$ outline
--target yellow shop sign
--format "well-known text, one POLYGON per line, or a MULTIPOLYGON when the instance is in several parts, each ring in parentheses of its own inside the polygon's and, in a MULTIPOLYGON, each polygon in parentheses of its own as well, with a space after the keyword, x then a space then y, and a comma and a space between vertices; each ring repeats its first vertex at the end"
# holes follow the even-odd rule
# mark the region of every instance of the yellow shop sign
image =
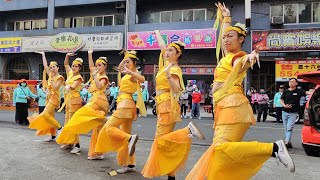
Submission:
POLYGON ((73 52, 77 51, 82 48, 85 44, 82 37, 78 34, 70 32, 63 32, 65 33, 60 33, 52 37, 50 44, 54 50, 55 50, 62 53, 73 52))

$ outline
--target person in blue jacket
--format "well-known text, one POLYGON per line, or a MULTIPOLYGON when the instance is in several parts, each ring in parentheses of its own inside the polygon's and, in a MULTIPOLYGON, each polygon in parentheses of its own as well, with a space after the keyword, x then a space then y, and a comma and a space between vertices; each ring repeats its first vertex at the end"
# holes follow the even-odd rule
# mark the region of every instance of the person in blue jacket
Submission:
POLYGON ((37 95, 33 94, 27 86, 27 82, 25 79, 21 79, 19 82, 19 87, 15 89, 14 94, 14 103, 16 107, 15 120, 18 123, 22 125, 29 125, 29 121, 27 120, 28 114, 28 100, 31 100, 31 98, 37 98, 37 95))
POLYGON ((43 87, 42 84, 40 84, 37 90, 38 94, 38 102, 39 114, 43 111, 46 105, 46 98, 47 96, 42 87, 43 87))

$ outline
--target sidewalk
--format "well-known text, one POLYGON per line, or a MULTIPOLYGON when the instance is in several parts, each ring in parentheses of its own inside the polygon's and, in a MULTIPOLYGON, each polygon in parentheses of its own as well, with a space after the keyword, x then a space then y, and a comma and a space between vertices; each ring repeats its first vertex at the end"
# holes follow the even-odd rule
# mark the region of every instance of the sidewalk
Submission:
MULTIPOLYGON (((212 113, 205 112, 204 110, 204 106, 208 106, 206 105, 201 105, 200 108, 200 114, 201 118, 213 118, 212 115, 212 113)), ((149 105, 147 108, 147 115, 153 115, 152 110, 152 109, 149 105)), ((186 115, 188 119, 190 116, 191 114, 192 113, 187 111, 186 115)))

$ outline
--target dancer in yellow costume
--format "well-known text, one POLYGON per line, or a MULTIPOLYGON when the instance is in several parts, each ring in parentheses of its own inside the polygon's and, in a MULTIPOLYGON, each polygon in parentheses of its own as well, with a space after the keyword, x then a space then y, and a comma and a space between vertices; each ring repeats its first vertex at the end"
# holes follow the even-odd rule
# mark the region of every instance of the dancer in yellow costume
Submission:
POLYGON ((184 166, 188 157, 191 143, 191 137, 194 136, 204 139, 204 137, 194 123, 190 122, 187 127, 174 131, 175 123, 181 121, 179 102, 178 104, 180 93, 185 90, 182 75, 182 70, 178 65, 178 61, 182 56, 184 49, 184 45, 179 42, 173 42, 166 47, 159 31, 155 31, 161 50, 159 58, 159 71, 156 76, 156 90, 157 116, 157 124, 154 142, 153 143, 149 157, 142 171, 142 175, 147 178, 152 178, 160 176, 167 175, 169 179, 175 179, 175 175, 177 171, 181 170, 184 166))
POLYGON ((251 67, 257 62, 259 62, 257 51, 253 51, 250 55, 241 50, 242 45, 246 36, 246 30, 245 26, 239 23, 233 26, 230 25, 231 21, 230 10, 220 3, 217 4, 218 10, 218 22, 220 17, 223 18, 222 25, 223 31, 223 37, 222 42, 226 56, 220 60, 214 74, 213 94, 215 105, 215 116, 214 127, 215 131, 212 145, 203 155, 188 175, 186 179, 191 180, 201 180, 206 179, 211 180, 215 179, 234 180, 245 180, 249 179, 257 173, 264 163, 267 160, 272 156, 278 158, 280 162, 286 166, 292 172, 296 171, 293 161, 290 156, 283 141, 280 140, 274 143, 246 142, 240 142, 251 125, 256 123, 252 110, 248 101, 244 94, 242 87, 242 82, 246 74, 246 70, 251 67))
POLYGON ((132 171, 135 171, 135 145, 138 139, 138 135, 131 135, 132 123, 137 118, 136 111, 136 106, 142 115, 146 115, 146 110, 142 96, 141 92, 140 85, 146 79, 136 70, 136 62, 138 59, 135 51, 130 51, 128 52, 124 51, 125 57, 116 69, 119 73, 119 81, 118 83, 120 86, 119 94, 117 98, 117 106, 116 110, 109 119, 101 130, 99 134, 97 143, 96 148, 96 152, 106 152, 117 151, 118 153, 117 157, 118 163, 122 168, 117 170, 118 173, 124 173, 132 171), (136 92, 137 90, 138 92, 137 104, 135 104, 132 98, 132 94, 136 92), (122 78, 120 73, 125 74, 122 78))
POLYGON ((89 89, 93 96, 87 104, 75 112, 72 117, 63 129, 65 131, 69 133, 78 134, 86 134, 92 130, 91 140, 88 155, 88 160, 104 159, 104 157, 102 153, 95 152, 95 148, 99 132, 105 122, 105 117, 108 111, 109 107, 107 98, 104 93, 109 83, 108 77, 106 75, 107 61, 107 57, 99 57, 96 61, 94 66, 92 54, 93 54, 93 50, 90 49, 88 52, 89 66, 92 77, 91 82, 89 89))
POLYGON ((50 134, 52 136, 45 140, 43 140, 47 142, 54 141, 55 138, 59 133, 62 127, 58 121, 54 118, 55 110, 59 108, 60 102, 60 94, 59 90, 65 79, 58 72, 59 68, 57 62, 51 61, 49 66, 48 66, 46 57, 44 52, 36 52, 42 55, 42 59, 44 68, 43 79, 43 86, 49 90, 46 101, 46 106, 43 112, 39 114, 34 114, 27 119, 30 121, 29 128, 38 130, 35 135, 46 135, 50 134), (46 74, 50 75, 49 76, 48 83, 46 79, 46 74), (56 129, 59 131, 56 133, 56 129))
MULTIPOLYGON (((82 70, 83 59, 81 58, 77 58, 72 62, 72 66, 70 68, 69 61, 69 57, 75 55, 72 53, 68 53, 65 58, 64 65, 66 70, 67 76, 66 84, 65 89, 65 94, 63 107, 61 107, 59 111, 61 111, 65 106, 65 111, 66 113, 65 118, 65 122, 64 124, 66 125, 76 111, 82 107, 82 99, 80 95, 80 91, 82 87, 81 84, 83 81, 83 79, 80 73, 81 68, 82 70)), ((70 153, 75 154, 80 152, 79 135, 75 134, 69 133, 66 131, 62 131, 58 138, 57 139, 57 143, 59 144, 63 144, 60 149, 69 149, 73 148, 70 152, 70 153)))

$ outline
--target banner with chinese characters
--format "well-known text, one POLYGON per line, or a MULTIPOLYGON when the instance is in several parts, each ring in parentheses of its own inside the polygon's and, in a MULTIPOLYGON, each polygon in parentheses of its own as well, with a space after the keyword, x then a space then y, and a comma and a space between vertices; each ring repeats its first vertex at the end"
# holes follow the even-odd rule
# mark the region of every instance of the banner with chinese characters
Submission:
POLYGON ((252 31, 252 50, 253 50, 259 47, 260 51, 271 52, 277 52, 300 51, 315 51, 320 50, 320 28, 310 28, 308 29, 289 29, 281 30, 259 31, 252 31))
MULTIPOLYGON (((185 48, 188 49, 214 48, 216 47, 216 30, 211 28, 212 29, 199 29, 179 30, 161 31, 162 38, 166 44, 170 44, 171 42, 180 41, 186 44, 185 48)), ((151 50, 160 49, 160 48, 155 35, 153 31, 147 31, 143 32, 128 32, 128 37, 127 42, 129 50, 151 50)))
POLYGON ((56 35, 51 38, 50 44, 53 49, 58 52, 65 53, 71 52, 75 52, 82 48, 85 44, 82 37, 79 35, 75 33, 69 32, 64 32, 56 35))
MULTIPOLYGON (((80 34, 80 36, 83 40, 85 44, 81 51, 87 51, 91 47, 96 51, 117 50, 121 50, 123 47, 123 37, 122 33, 105 33, 101 34, 80 34)), ((22 40, 22 48, 21 52, 25 52, 44 51, 55 51, 50 44, 50 39, 51 41, 52 36, 41 36, 37 37, 23 37, 22 40)))
POLYGON ((320 68, 320 60, 310 59, 306 60, 277 60, 275 66, 276 73, 275 75, 276 81, 287 81, 291 78, 297 78, 297 74, 306 72, 315 71, 320 68))
POLYGON ((16 53, 20 52, 21 48, 21 38, 17 37, 13 37, 15 38, 0 38, 0 53, 16 53))

